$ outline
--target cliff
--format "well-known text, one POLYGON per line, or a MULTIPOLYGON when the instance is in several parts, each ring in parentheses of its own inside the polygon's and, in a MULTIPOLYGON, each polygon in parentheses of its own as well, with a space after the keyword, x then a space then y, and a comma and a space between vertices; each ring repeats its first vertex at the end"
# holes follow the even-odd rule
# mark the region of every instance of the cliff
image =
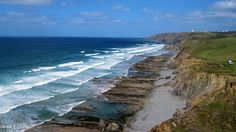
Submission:
POLYGON ((175 62, 178 68, 178 73, 172 84, 174 87, 173 95, 181 96, 189 100, 185 109, 179 110, 174 114, 173 118, 155 127, 150 131, 155 132, 167 132, 176 131, 180 132, 189 131, 236 131, 236 87, 235 66, 229 66, 224 59, 230 57, 234 58, 235 54, 232 50, 236 40, 235 33, 229 33, 225 34, 219 33, 191 33, 189 34, 185 34, 175 35, 176 37, 181 36, 181 42, 179 43, 174 38, 172 34, 167 34, 155 37, 156 39, 165 40, 169 43, 172 44, 178 43, 179 52, 173 61, 175 62), (210 47, 213 48, 222 54, 219 54, 211 51, 210 47), (167 35, 167 38, 163 37, 167 35))
POLYGON ((154 39, 166 44, 170 45, 174 45, 179 44, 187 37, 189 33, 164 33, 162 34, 156 35, 149 37, 152 39, 154 39))
POLYGON ((171 50, 178 51, 179 49, 180 47, 181 49, 181 43, 183 43, 183 42, 187 37, 190 33, 161 33, 163 34, 155 35, 151 36, 150 39, 156 40, 162 43, 166 44, 166 49, 171 50))

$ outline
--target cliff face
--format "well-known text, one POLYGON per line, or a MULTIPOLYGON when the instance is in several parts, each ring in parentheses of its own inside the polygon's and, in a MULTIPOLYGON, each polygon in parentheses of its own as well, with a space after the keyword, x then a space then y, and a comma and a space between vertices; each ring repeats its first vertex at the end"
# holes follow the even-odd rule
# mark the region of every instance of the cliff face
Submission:
POLYGON ((166 48, 166 49, 171 50, 173 50, 178 51, 179 49, 180 47, 181 49, 181 43, 183 43, 183 42, 190 33, 162 33, 164 34, 155 35, 150 37, 150 38, 158 41, 167 45, 166 48))
POLYGON ((199 61, 189 59, 185 59, 179 66, 178 74, 175 79, 173 83, 175 88, 173 94, 187 98, 188 100, 187 106, 184 110, 180 110, 176 112, 173 118, 159 125, 151 130, 152 132, 156 132, 189 131, 235 131, 236 129, 235 124, 236 126, 236 95, 236 77, 225 75, 221 75, 205 73, 199 73, 192 71, 189 66, 199 61))
POLYGON ((204 63, 201 59, 199 59, 187 58, 190 56, 186 53, 180 52, 180 53, 175 60, 175 61, 178 66, 178 73, 174 81, 173 82, 174 88, 175 86, 174 93, 175 95, 182 96, 188 99, 189 99, 189 106, 194 106, 207 98, 209 102, 210 101, 212 96, 222 93, 228 95, 233 95, 235 94, 234 87, 236 80, 236 78, 233 76, 217 74, 213 74, 204 72, 196 72, 194 68, 193 70, 192 67, 196 65, 200 65, 204 63))
POLYGON ((189 33, 165 33, 157 35, 156 35, 149 37, 152 39, 154 39, 169 45, 174 45, 179 44, 187 37, 189 33))
MULTIPOLYGON (((150 131, 154 132, 183 131, 235 131, 236 129, 236 77, 228 75, 215 73, 199 72, 197 69, 202 65, 206 65, 202 59, 198 59, 191 56, 183 47, 184 39, 179 44, 180 53, 172 60, 178 65, 178 73, 172 84, 175 88, 173 94, 187 98, 188 102, 186 108, 183 110, 178 110, 175 114, 173 118, 155 127, 150 131)), ((165 40, 170 38, 164 38, 164 36, 160 36, 155 38, 165 40)), ((186 35, 180 38, 187 38, 189 34, 184 34, 186 35)), ((174 41, 168 43, 176 43, 175 39, 170 39, 174 41)), ((166 36, 170 35, 165 35, 166 36)))

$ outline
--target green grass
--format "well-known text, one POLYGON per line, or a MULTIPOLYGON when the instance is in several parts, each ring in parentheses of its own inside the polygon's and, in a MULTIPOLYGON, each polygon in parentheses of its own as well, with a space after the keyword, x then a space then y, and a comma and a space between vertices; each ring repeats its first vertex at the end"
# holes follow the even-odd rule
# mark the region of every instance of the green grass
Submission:
POLYGON ((195 131, 201 131, 206 132, 204 131, 215 132, 225 132, 223 131, 230 132, 234 132, 236 129, 236 96, 223 96, 220 92, 211 103, 204 102, 195 110, 193 116, 192 114, 193 120, 190 124, 190 122, 186 122, 186 124, 181 124, 184 126, 180 126, 172 128, 172 132, 185 132, 197 130, 195 131))
POLYGON ((217 98, 212 102, 213 103, 203 105, 199 111, 198 109, 197 116, 197 123, 199 127, 205 130, 210 130, 214 132, 223 131, 229 131, 236 130, 236 118, 235 120, 236 114, 236 97, 234 96, 227 96, 229 97, 217 98))
POLYGON ((192 58, 193 57, 202 59, 208 64, 203 67, 200 69, 207 72, 216 73, 224 73, 236 75, 236 37, 236 33, 234 34, 212 33, 192 33, 194 34, 190 34, 188 38, 189 38, 186 42, 184 46, 187 52, 191 54, 192 58), (233 60, 235 63, 234 65, 228 65, 226 61, 230 59, 233 60))
POLYGON ((172 132, 184 132, 187 131, 183 128, 174 128, 173 127, 172 132))

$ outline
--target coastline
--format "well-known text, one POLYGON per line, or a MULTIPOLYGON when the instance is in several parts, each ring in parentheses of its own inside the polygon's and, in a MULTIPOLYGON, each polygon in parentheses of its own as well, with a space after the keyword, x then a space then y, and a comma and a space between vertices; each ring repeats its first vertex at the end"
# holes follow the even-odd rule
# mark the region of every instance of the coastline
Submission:
MULTIPOLYGON (((46 131, 86 131, 119 131, 123 131, 126 126, 126 123, 130 121, 133 116, 139 111, 144 108, 145 104, 156 86, 156 82, 158 77, 160 77, 160 72, 163 67, 171 67, 171 65, 166 63, 170 60, 169 59, 176 53, 169 51, 168 53, 158 56, 152 56, 148 57, 142 61, 134 64, 130 71, 128 76, 120 78, 113 88, 105 92, 101 95, 93 99, 88 100, 80 105, 75 107, 69 112, 64 115, 55 118, 40 125, 33 127, 25 132, 46 131)), ((96 79, 94 81, 100 81, 102 80, 96 79)))

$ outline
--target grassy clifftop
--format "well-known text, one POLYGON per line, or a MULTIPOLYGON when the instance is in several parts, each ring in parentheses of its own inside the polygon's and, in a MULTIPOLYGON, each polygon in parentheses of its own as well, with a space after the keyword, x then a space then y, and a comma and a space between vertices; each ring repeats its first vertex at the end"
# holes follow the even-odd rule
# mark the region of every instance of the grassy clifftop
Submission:
POLYGON ((191 33, 187 38, 184 44, 183 43, 184 50, 188 53, 193 57, 202 59, 204 63, 206 64, 201 66, 199 70, 211 73, 220 73, 236 75, 236 64, 234 65, 228 65, 227 60, 232 60, 236 63, 236 33, 191 33))

